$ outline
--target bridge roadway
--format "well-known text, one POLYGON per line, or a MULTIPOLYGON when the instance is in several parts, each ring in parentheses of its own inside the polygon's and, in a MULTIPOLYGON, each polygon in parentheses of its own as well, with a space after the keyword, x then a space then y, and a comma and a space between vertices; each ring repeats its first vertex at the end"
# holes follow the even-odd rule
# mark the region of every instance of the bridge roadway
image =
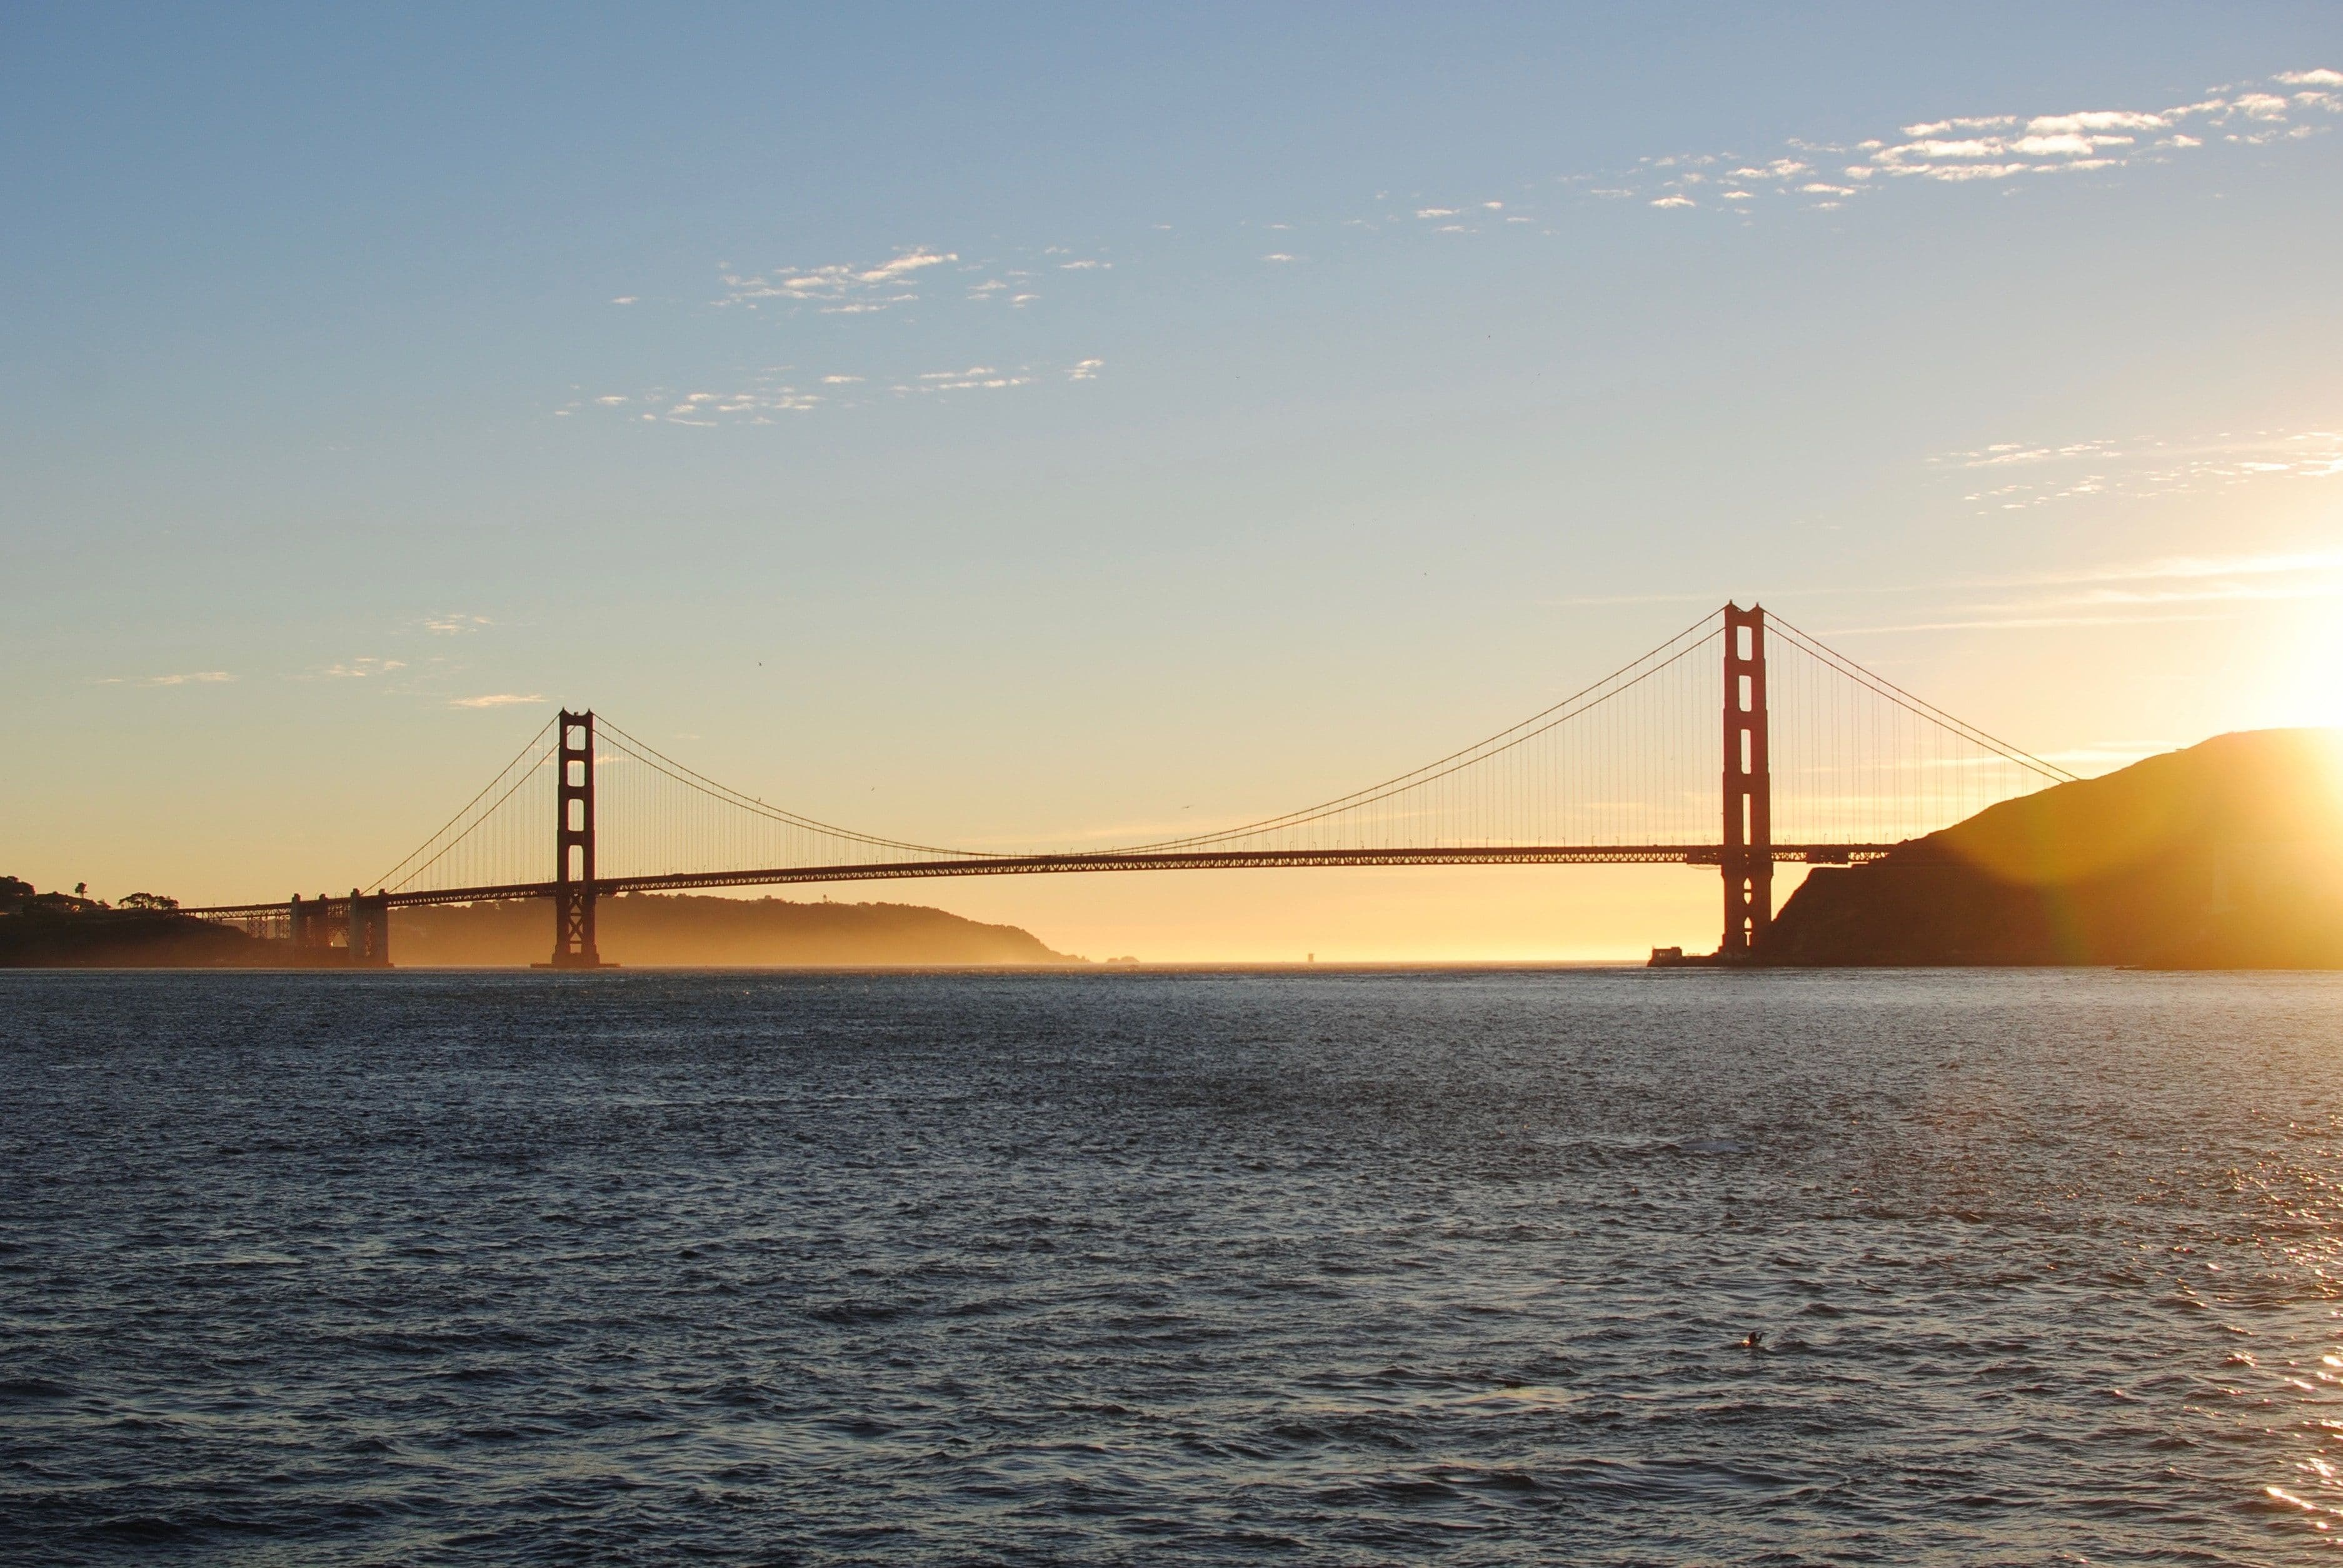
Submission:
MULTIPOLYGON (((595 879, 595 896, 739 887, 998 875, 1153 870, 1513 864, 1722 864, 1722 845, 1560 845, 1471 848, 1011 855, 729 871, 669 873, 595 879)), ((391 908, 554 898, 559 883, 548 881, 383 894, 391 908)), ((1774 861, 1844 865, 1876 859, 1896 846, 1877 843, 1773 845, 1774 861)), ((283 900, 266 903, 182 909, 181 913, 204 918, 252 917, 285 911, 283 900)), ((347 896, 327 895, 327 903, 347 902, 347 896)))

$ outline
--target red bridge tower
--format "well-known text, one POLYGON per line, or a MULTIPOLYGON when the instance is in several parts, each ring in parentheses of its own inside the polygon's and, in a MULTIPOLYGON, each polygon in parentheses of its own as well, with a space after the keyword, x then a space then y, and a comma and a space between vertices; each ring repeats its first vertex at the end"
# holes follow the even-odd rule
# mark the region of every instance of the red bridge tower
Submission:
POLYGON ((1718 960, 1728 962, 1750 960, 1755 955, 1771 924, 1773 845, 1771 829, 1765 613, 1761 606, 1745 611, 1730 602, 1725 608, 1724 689, 1723 864, 1725 921, 1718 960))
POLYGON ((576 714, 565 709, 558 714, 558 851, 555 905, 555 941, 548 967, 556 969, 591 969, 602 967, 596 940, 596 863, 594 716, 591 710, 576 714))

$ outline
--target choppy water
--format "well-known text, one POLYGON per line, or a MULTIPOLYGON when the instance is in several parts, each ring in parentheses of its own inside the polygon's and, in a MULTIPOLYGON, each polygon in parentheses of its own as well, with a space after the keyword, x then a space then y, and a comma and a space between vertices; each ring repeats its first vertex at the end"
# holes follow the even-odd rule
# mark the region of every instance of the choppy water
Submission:
POLYGON ((2273 1563, 2318 1554, 2343 1513, 2343 1324, 2338 1322, 2343 978, 2010 973, 1745 976, 1684 973, 749 976, 0 975, 0 1559, 11 1563, 1677 1562, 2273 1563))

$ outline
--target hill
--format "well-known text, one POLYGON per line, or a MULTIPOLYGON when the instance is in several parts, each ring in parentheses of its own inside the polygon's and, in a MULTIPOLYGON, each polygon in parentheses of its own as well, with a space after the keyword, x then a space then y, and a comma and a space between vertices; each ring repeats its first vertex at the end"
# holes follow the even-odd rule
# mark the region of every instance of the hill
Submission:
POLYGON ((1879 862, 1814 870, 1776 917, 1760 958, 1785 965, 2138 965, 2182 968, 2343 968, 2343 731, 2297 729, 2231 733, 2096 779, 2060 785, 1989 809, 1953 827, 1899 846, 1879 862))
MULTIPOLYGON (((797 902, 768 898, 752 900, 702 896, 636 894, 601 900, 597 913, 598 950, 605 960, 620 965, 753 967, 1054 965, 1082 961, 1054 951, 1018 927, 979 923, 931 908, 883 903, 797 902)), ((541 901, 398 909, 392 913, 390 954, 397 965, 522 965, 545 960, 552 943, 551 907, 541 901)))
POLYGON ((28 882, 0 875, 0 967, 181 968, 256 967, 280 960, 272 944, 256 941, 239 930, 176 913, 167 901, 139 893, 129 907, 116 909, 91 899, 61 893, 37 894, 28 882))

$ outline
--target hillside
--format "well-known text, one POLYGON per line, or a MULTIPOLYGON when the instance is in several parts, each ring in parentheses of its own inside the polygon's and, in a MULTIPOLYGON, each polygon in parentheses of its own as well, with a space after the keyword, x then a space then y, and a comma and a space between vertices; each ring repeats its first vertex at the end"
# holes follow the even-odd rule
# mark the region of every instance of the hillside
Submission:
POLYGON ((143 968, 231 968, 264 966, 279 960, 271 944, 256 941, 241 931, 155 907, 110 908, 98 901, 59 893, 36 894, 29 884, 10 877, 0 877, 0 967, 143 968))
MULTIPOLYGON (((1081 961, 1052 950, 1021 928, 976 922, 931 908, 882 903, 800 902, 767 898, 753 900, 690 895, 629 895, 598 902, 598 940, 601 957, 618 965, 741 967, 1050 965, 1081 961)), ((551 906, 540 901, 400 909, 393 912, 390 953, 397 965, 524 965, 546 960, 552 941, 551 906)))
POLYGON ((2343 730, 2239 732, 2145 760, 2102 778, 2061 785, 1990 809, 1956 826, 1906 844, 1868 866, 1816 869, 1777 915, 1761 958, 1785 965, 2141 965, 2184 968, 2343 967, 2343 730))

